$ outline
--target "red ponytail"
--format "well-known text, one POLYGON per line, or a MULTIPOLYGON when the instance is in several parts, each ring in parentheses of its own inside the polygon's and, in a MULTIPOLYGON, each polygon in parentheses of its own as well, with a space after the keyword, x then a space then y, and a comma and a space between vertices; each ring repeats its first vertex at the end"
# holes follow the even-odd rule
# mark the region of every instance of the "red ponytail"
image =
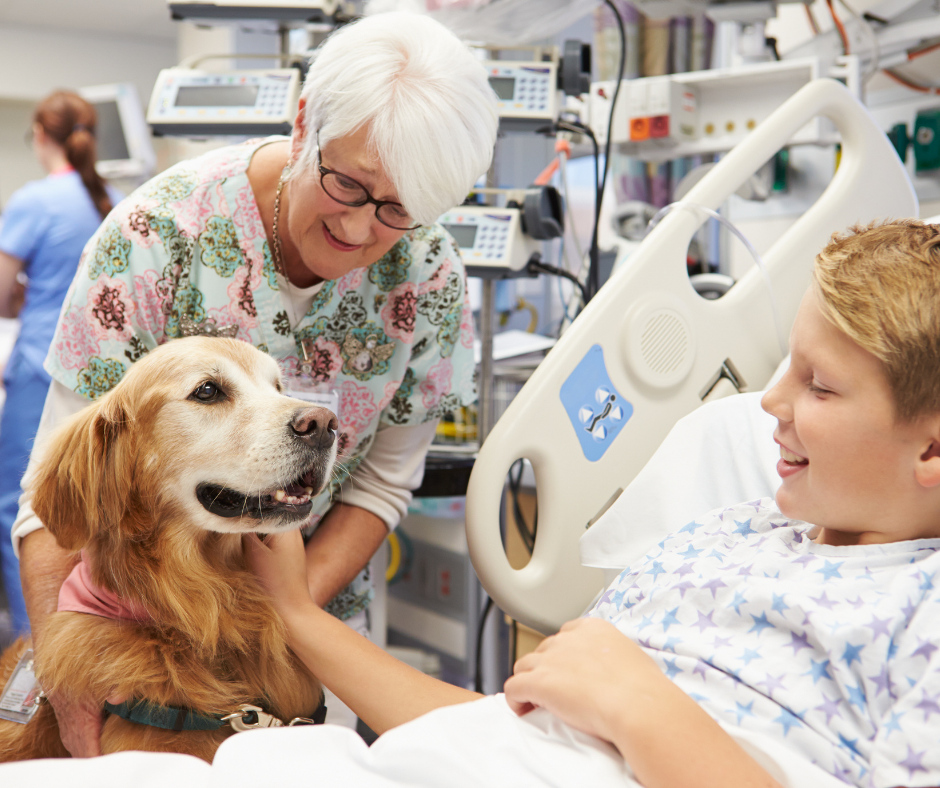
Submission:
POLYGON ((99 214, 104 218, 113 206, 105 188, 105 183, 95 169, 97 156, 95 135, 97 122, 96 111, 90 103, 76 94, 68 91, 56 91, 41 101, 34 112, 33 119, 51 139, 63 148, 68 161, 79 174, 99 214))

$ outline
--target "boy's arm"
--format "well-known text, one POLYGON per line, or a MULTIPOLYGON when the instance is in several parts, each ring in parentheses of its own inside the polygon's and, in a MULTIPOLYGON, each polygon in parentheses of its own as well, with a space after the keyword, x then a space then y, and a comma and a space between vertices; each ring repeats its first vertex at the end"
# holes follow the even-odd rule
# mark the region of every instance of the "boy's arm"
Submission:
POLYGON ((307 582, 303 541, 299 530, 283 534, 267 536, 264 542, 253 536, 244 537, 250 564, 272 596, 275 606, 285 623, 291 648, 317 678, 343 701, 374 731, 379 734, 439 707, 477 700, 481 695, 430 677, 402 663, 317 606, 311 598, 307 582))
POLYGON ((669 679, 641 649, 607 621, 587 618, 567 623, 556 636, 546 639, 535 651, 516 662, 515 674, 504 685, 507 701, 519 715, 541 706, 572 726, 614 744, 632 768, 637 780, 646 788, 664 788, 668 786, 781 788, 777 782, 752 759, 702 708, 669 679))

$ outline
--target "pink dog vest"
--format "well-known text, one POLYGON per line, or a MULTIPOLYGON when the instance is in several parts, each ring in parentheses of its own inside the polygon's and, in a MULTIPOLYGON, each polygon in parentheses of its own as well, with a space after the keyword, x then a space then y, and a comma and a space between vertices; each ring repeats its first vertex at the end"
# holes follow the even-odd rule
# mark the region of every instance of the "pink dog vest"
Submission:
POLYGON ((82 559, 73 569, 62 585, 58 598, 58 611, 86 613, 107 618, 140 622, 149 620, 150 616, 141 604, 123 600, 108 590, 97 586, 93 582, 83 552, 82 559))

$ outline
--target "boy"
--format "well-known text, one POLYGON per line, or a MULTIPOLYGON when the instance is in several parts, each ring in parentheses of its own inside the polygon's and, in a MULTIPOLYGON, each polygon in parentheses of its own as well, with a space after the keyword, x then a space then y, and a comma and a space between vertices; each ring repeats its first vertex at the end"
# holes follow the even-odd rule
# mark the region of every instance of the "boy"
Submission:
MULTIPOLYGON (((817 258, 813 285, 804 299, 791 332, 791 367, 761 403, 776 419, 782 484, 775 498, 738 505, 691 522, 615 580, 587 619, 570 623, 517 664, 505 687, 506 701, 519 715, 541 706, 573 727, 614 744, 642 786, 778 785, 721 726, 741 726, 781 739, 791 750, 847 783, 880 787, 940 785, 940 754, 935 727, 940 720, 940 636, 934 620, 940 598, 940 496, 940 231, 913 220, 854 230, 833 239, 817 258)), ((433 709, 479 697, 412 672, 333 623, 308 599, 298 539, 286 534, 267 546, 251 539, 254 566, 276 598, 298 655, 374 729, 382 732, 433 709)))

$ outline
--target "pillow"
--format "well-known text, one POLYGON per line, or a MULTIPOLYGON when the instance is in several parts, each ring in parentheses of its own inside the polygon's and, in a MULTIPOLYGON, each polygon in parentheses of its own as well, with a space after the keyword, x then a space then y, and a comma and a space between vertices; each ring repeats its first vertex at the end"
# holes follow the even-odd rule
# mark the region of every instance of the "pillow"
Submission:
POLYGON ((663 538, 705 512, 744 501, 774 496, 781 480, 776 472, 779 450, 772 437, 777 421, 760 408, 761 391, 736 395, 703 405, 679 421, 646 465, 608 510, 580 539, 581 562, 587 566, 621 569, 644 555, 663 538))

